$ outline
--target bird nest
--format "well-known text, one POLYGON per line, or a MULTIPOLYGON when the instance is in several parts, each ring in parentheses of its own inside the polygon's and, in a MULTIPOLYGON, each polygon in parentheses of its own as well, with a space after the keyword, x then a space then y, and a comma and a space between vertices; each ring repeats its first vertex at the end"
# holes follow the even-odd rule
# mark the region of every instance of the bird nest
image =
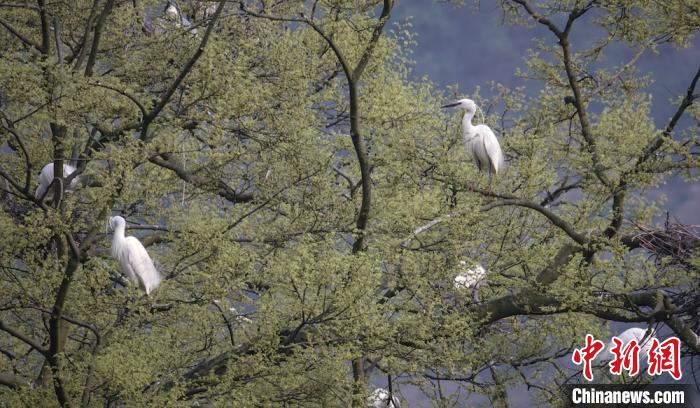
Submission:
POLYGON ((672 264, 688 266, 692 263, 692 259, 698 257, 700 246, 700 225, 686 225, 673 220, 673 222, 668 215, 662 228, 652 228, 639 224, 635 224, 639 232, 633 239, 636 242, 650 253, 659 263, 663 260, 672 264))

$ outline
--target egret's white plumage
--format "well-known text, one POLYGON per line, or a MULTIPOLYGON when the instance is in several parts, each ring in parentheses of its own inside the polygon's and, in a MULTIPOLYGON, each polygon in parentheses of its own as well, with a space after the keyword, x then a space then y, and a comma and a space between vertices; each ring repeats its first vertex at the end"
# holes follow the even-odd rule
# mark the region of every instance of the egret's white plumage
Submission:
POLYGON ((488 171, 489 175, 489 180, 503 168, 504 162, 503 152, 496 136, 489 126, 484 124, 472 125, 472 119, 476 113, 477 105, 470 99, 461 99, 451 104, 444 105, 443 108, 453 107, 457 107, 464 110, 464 115, 462 121, 462 134, 467 154, 471 154, 479 171, 488 171))
POLYGON ((467 261, 459 261, 463 271, 458 274, 454 279, 454 287, 457 289, 478 288, 486 277, 487 272, 483 266, 479 264, 477 264, 471 268, 467 268, 467 261))
MULTIPOLYGON (((35 198, 41 198, 45 194, 47 190, 54 178, 54 162, 45 165, 42 169, 38 178, 38 186, 35 192, 35 198)), ((72 173, 76 171, 76 168, 70 164, 64 163, 63 166, 63 175, 64 179, 71 175, 72 173)), ((77 176, 72 179, 69 188, 74 188, 78 181, 79 177, 77 176)))
MULTIPOLYGON (((648 353, 651 347, 652 338, 653 338, 655 334, 654 329, 646 339, 645 336, 648 330, 641 328, 633 327, 624 331, 617 336, 622 342, 623 349, 631 340, 636 340, 640 347, 639 356, 641 362, 645 362, 647 359, 648 353)), ((611 338, 604 351, 599 356, 601 360, 611 360, 614 356, 611 350, 613 349, 614 344, 611 338)))
POLYGON ((147 295, 157 288, 162 279, 160 274, 155 267, 145 248, 137 238, 132 236, 126 237, 125 235, 126 223, 123 217, 117 216, 109 218, 109 226, 114 232, 111 249, 112 257, 119 262, 122 270, 132 282, 137 283, 141 289, 145 291, 147 295))
POLYGON ((197 36, 198 32, 196 27, 192 27, 193 25, 185 15, 181 13, 175 5, 169 2, 168 2, 164 11, 165 17, 168 20, 174 21, 176 26, 184 28, 192 33, 197 36))
POLYGON ((174 20, 179 20, 179 13, 177 9, 172 3, 167 3, 165 10, 165 16, 174 20))
POLYGON ((367 401, 366 408, 400 408, 400 402, 396 395, 391 395, 387 389, 381 388, 377 388, 368 396, 367 401))

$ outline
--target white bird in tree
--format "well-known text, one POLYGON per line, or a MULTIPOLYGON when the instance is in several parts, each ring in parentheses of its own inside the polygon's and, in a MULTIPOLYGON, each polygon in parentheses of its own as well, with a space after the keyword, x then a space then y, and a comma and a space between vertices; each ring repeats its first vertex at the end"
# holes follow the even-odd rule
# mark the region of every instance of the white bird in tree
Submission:
MULTIPOLYGON (((40 172, 38 179, 38 186, 35 192, 35 198, 39 199, 43 197, 54 179, 54 163, 52 162, 45 165, 40 172)), ((63 167, 63 176, 64 180, 70 176, 77 169, 72 165, 64 162, 63 167)), ((77 185, 79 177, 77 176, 71 180, 69 188, 73 188, 77 185)))
POLYGON ((400 401, 396 395, 391 395, 389 391, 383 388, 377 388, 368 396, 367 401, 366 408, 400 408, 400 401))
POLYGON ((478 288, 482 284, 486 277, 487 272, 482 265, 478 264, 471 268, 467 268, 467 262, 463 260, 459 262, 464 272, 459 273, 454 279, 454 287, 457 289, 478 288))
POLYGON ((464 110, 464 115, 462 121, 462 134, 467 154, 471 154, 479 171, 488 171, 489 175, 489 186, 491 185, 492 179, 504 165, 504 160, 503 153, 497 138, 493 131, 486 124, 472 125, 472 119, 476 112, 477 106, 473 100, 469 99, 461 99, 453 103, 442 106, 442 108, 457 107, 464 110))
POLYGON ((167 2, 164 12, 166 20, 174 21, 176 26, 183 28, 189 31, 196 36, 198 32, 196 28, 192 27, 193 25, 185 15, 181 13, 177 6, 171 2, 167 2))
MULTIPOLYGON (((655 335, 655 330, 652 329, 647 337, 647 330, 642 328, 633 327, 626 330, 619 334, 617 337, 621 340, 623 349, 627 344, 633 340, 635 340, 640 347, 639 356, 641 362, 646 361, 649 351, 651 347, 652 339, 655 335)), ((611 350, 614 345, 612 338, 605 349, 600 355, 601 360, 611 360, 614 356, 611 350)))
POLYGON ((143 244, 134 236, 125 237, 126 222, 123 217, 115 216, 109 219, 109 228, 114 231, 111 248, 112 257, 119 262, 122 270, 132 282, 137 283, 142 290, 148 295, 159 286, 162 277, 155 267, 143 244))

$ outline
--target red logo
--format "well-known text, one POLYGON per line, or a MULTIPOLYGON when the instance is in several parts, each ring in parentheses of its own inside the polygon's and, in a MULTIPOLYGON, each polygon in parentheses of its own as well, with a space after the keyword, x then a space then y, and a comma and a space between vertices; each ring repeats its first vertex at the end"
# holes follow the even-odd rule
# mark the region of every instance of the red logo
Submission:
POLYGON ((612 338, 613 345, 611 352, 614 356, 613 360, 609 363, 611 374, 620 375, 623 369, 627 371, 631 377, 638 374, 639 370, 639 355, 640 347, 636 340, 631 340, 623 349, 623 341, 617 337, 612 338))
MULTIPOLYGON (((637 375, 640 370, 640 350, 648 349, 647 358, 647 373, 652 376, 657 376, 667 372, 676 380, 680 380, 682 376, 680 364, 680 340, 676 337, 672 337, 661 342, 652 336, 643 347, 636 339, 630 340, 626 345, 619 337, 613 337, 610 352, 614 356, 608 364, 610 373, 614 375, 620 375, 625 371, 632 377, 637 375)), ((572 356, 572 362, 577 365, 583 365, 583 377, 588 381, 593 381, 592 363, 595 359, 605 348, 604 343, 587 333, 585 340, 585 346, 579 349, 574 349, 572 356)))
POLYGON ((572 360, 574 364, 579 365, 583 363, 584 367, 583 372, 584 378, 589 381, 593 380, 592 368, 591 363, 595 358, 604 348, 604 343, 598 340, 594 340, 593 336, 587 333, 586 338, 586 347, 579 349, 575 349, 572 356, 572 360))
POLYGON ((666 371, 676 380, 681 379, 682 375, 680 367, 680 341, 677 337, 672 337, 661 343, 655 338, 651 339, 651 344, 648 357, 649 361, 649 366, 647 371, 649 375, 659 375, 666 371))

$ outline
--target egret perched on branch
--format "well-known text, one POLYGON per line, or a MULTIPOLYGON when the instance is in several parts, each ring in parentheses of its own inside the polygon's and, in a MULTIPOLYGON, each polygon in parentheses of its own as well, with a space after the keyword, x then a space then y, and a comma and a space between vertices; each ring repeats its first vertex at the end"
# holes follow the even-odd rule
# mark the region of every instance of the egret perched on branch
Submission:
POLYGON ((176 26, 179 28, 181 27, 189 31, 196 36, 198 33, 197 29, 196 29, 186 16, 181 13, 177 6, 172 3, 168 1, 165 8, 164 12, 166 20, 174 21, 176 26))
POLYGON ((109 219, 109 228, 114 231, 111 248, 112 257, 119 262, 122 270, 132 282, 137 283, 142 290, 148 295, 160 284, 162 277, 155 267, 145 248, 137 238, 132 236, 126 237, 125 234, 126 223, 123 217, 115 216, 109 219))
POLYGON ((483 124, 474 126, 471 121, 476 112, 477 106, 473 100, 469 99, 461 99, 453 103, 442 106, 442 108, 457 107, 464 110, 464 115, 462 121, 462 133, 467 153, 472 155, 479 171, 488 171, 489 175, 489 186, 491 185, 492 177, 503 167, 504 161, 503 153, 497 138, 492 130, 487 125, 483 124))
MULTIPOLYGON (((43 197, 54 179, 54 163, 52 162, 45 165, 42 169, 38 178, 39 185, 38 186, 35 193, 35 198, 39 199, 43 197)), ((66 179, 77 169, 72 165, 64 162, 63 167, 63 178, 66 179)), ((75 176, 71 182, 69 188, 74 188, 77 184, 79 177, 75 176)))

